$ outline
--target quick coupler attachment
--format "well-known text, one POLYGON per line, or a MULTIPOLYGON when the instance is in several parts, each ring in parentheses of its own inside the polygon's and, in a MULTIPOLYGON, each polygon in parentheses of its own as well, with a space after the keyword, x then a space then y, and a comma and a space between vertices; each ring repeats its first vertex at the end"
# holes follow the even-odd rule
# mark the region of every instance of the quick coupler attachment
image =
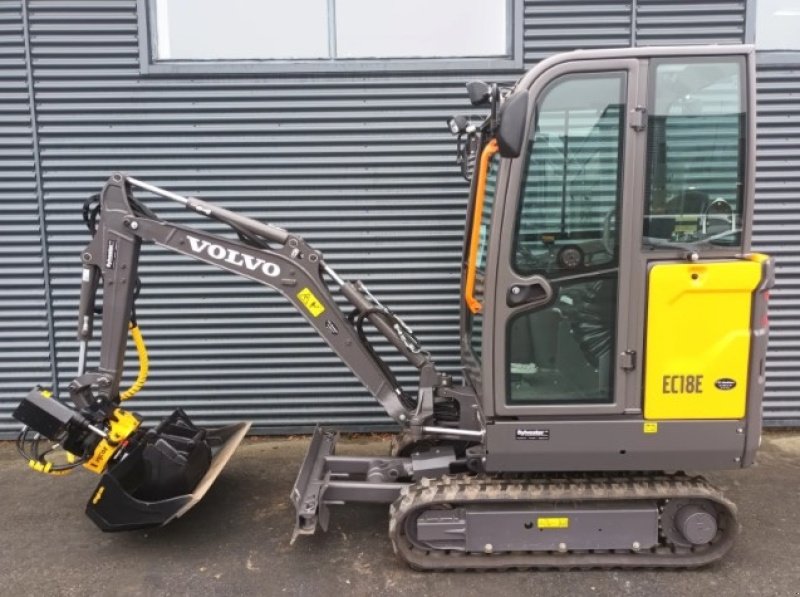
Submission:
POLYGON ((86 507, 87 514, 102 531, 120 531, 162 526, 179 517, 200 501, 228 461, 250 427, 250 423, 239 423, 216 429, 204 429, 196 426, 182 410, 178 409, 155 428, 139 432, 130 439, 124 453, 104 473, 86 507))

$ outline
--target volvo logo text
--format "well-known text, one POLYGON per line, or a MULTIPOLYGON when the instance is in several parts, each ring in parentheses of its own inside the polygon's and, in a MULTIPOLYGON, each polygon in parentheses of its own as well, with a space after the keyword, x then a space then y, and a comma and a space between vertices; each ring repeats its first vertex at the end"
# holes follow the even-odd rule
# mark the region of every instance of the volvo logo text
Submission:
POLYGON ((265 275, 271 277, 276 277, 280 275, 280 268, 277 264, 266 261, 262 258, 257 257, 229 248, 187 235, 192 251, 196 253, 205 253, 214 260, 245 268, 247 271, 255 271, 260 270, 265 275))

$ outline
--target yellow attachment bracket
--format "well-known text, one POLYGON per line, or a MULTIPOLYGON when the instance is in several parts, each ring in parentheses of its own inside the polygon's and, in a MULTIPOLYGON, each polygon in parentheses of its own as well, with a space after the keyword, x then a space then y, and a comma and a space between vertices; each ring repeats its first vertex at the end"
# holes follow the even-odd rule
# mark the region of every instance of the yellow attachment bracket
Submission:
POLYGON ((471 229, 469 249, 467 263, 467 275, 464 292, 466 305, 473 314, 479 313, 482 309, 482 303, 476 299, 474 295, 477 272, 477 254, 479 245, 486 186, 490 160, 493 155, 499 151, 497 141, 493 138, 484 148, 480 157, 471 229))
POLYGON ((130 333, 136 347, 139 363, 139 371, 136 379, 132 385, 125 391, 120 394, 120 400, 125 401, 132 397, 141 390, 147 380, 149 369, 149 360, 147 350, 139 327, 132 324, 129 327, 130 333))
POLYGON ((113 417, 109 422, 109 426, 108 437, 99 442, 92 456, 83 466, 89 470, 98 474, 102 474, 106 467, 110 459, 123 442, 134 433, 140 424, 139 419, 131 413, 118 408, 113 412, 113 417))

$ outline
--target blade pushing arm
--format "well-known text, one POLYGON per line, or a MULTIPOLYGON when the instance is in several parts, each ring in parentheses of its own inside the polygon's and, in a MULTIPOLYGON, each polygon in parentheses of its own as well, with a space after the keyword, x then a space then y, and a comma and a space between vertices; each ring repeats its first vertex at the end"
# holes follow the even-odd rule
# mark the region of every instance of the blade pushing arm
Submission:
POLYGON ((301 237, 194 198, 184 197, 115 173, 105 185, 100 198, 101 215, 95 236, 82 255, 84 265, 81 292, 78 337, 84 343, 91 338, 96 287, 102 276, 103 302, 100 366, 95 373, 89 374, 103 400, 117 403, 129 320, 133 303, 140 247, 143 239, 274 288, 293 304, 375 397, 393 419, 404 424, 419 416, 415 399, 405 395, 386 365, 375 352, 355 321, 367 320, 420 371, 420 395, 429 395, 433 386, 447 383, 446 377, 439 375, 427 355, 420 350, 410 330, 395 316, 372 297, 361 284, 342 280, 301 237), (131 196, 131 187, 138 187, 184 204, 187 208, 230 225, 237 232, 239 239, 227 238, 160 219, 131 196), (355 319, 348 319, 337 305, 323 277, 327 273, 354 309, 355 319))

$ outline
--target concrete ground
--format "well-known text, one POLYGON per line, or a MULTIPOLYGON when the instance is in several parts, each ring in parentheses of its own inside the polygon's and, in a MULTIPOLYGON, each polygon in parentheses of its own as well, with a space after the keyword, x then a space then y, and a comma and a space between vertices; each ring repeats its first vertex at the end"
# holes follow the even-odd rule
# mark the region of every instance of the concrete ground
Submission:
MULTIPOLYGON (((288 545, 294 518, 288 495, 307 445, 307 439, 246 440, 204 501, 182 519, 155 531, 118 534, 101 534, 82 512, 96 480, 87 470, 62 478, 51 478, 28 471, 10 443, 0 443, 0 527, 4 544, 0 553, 0 595, 315 595, 416 595, 420 596, 603 595, 685 596, 694 595, 800 596, 800 434, 766 434, 758 465, 750 469, 709 475, 739 506, 743 530, 730 554, 719 564, 696 571, 607 571, 464 573, 417 573, 394 557, 387 535, 387 506, 347 506, 334 508, 330 532, 300 539, 294 546, 288 545)), ((387 454, 386 440, 364 437, 342 442, 338 453, 387 454)))

